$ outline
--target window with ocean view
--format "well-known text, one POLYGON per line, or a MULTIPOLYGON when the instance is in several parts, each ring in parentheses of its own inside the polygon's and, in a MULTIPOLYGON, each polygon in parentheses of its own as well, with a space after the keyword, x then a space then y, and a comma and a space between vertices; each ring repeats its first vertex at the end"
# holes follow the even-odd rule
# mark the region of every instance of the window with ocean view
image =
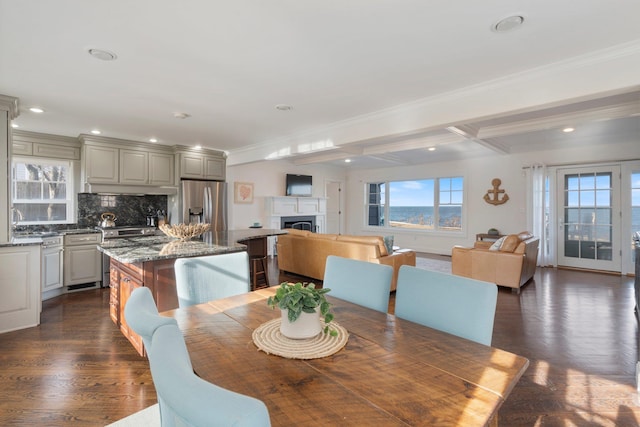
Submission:
POLYGON ((463 204, 463 177, 444 177, 431 179, 367 183, 367 225, 392 228, 402 228, 420 230, 461 231, 463 204))

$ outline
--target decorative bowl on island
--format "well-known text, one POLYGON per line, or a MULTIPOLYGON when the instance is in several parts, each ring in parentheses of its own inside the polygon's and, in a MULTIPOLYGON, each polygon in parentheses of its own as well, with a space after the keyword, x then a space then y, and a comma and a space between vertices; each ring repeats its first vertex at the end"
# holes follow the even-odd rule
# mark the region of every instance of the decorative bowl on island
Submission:
POLYGON ((159 226, 160 230, 168 236, 182 240, 188 240, 198 236, 210 229, 210 224, 201 223, 197 223, 187 224, 182 223, 180 224, 171 225, 167 224, 163 224, 159 226))

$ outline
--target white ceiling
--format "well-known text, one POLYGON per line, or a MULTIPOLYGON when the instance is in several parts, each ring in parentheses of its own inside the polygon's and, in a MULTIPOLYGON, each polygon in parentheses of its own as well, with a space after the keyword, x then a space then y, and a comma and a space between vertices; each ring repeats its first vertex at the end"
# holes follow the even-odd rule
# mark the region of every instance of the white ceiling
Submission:
MULTIPOLYGON (((14 121, 23 130, 76 137, 97 128, 104 136, 143 142, 154 136, 163 144, 197 144, 234 153, 296 140, 301 135, 328 135, 342 124, 393 113, 399 108, 528 72, 612 49, 640 56, 640 4, 637 0, 527 1, 499 0, 472 1, 304 0, 167 1, 0 0, 0 93, 19 98, 21 115, 14 121), (495 21, 514 14, 525 16, 524 26, 505 34, 490 30, 495 21), (91 48, 106 49, 118 55, 116 61, 100 61, 86 53, 91 48), (293 105, 292 111, 277 111, 275 104, 293 105), (27 110, 34 105, 46 109, 42 115, 27 110), (173 118, 176 111, 191 115, 185 119, 173 118)), ((296 164, 317 163, 343 165, 346 157, 354 159, 350 167, 383 167, 501 153, 511 153, 570 144, 600 143, 613 132, 621 139, 640 136, 640 76, 632 85, 601 94, 501 114, 479 115, 434 126, 428 121, 393 131, 382 127, 377 134, 314 145, 304 153, 299 149, 290 159, 296 164), (578 128, 574 134, 563 134, 557 129, 569 124, 578 128)), ((529 105, 537 105, 536 94, 531 92, 529 105)), ((568 87, 580 82, 566 81, 568 87)))

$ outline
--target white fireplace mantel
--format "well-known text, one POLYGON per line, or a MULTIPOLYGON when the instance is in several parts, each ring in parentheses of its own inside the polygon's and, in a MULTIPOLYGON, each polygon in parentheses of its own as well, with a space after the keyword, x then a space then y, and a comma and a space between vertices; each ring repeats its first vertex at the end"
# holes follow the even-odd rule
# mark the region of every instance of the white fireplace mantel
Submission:
POLYGON ((289 197, 282 196, 278 197, 265 197, 265 212, 267 227, 274 229, 280 229, 281 217, 309 216, 315 216, 317 231, 321 233, 325 233, 326 211, 326 198, 322 197, 289 197))

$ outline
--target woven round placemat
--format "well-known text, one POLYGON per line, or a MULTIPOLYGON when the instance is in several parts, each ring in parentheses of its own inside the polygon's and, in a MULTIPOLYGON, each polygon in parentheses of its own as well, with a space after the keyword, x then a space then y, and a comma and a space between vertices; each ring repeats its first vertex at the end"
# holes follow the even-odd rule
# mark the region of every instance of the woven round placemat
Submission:
POLYGON ((334 337, 321 332, 317 336, 306 339, 291 339, 282 335, 280 331, 280 325, 281 319, 277 318, 267 322, 255 329, 252 335, 253 341, 258 348, 266 353, 292 359, 313 359, 329 356, 337 352, 345 346, 348 340, 348 331, 334 321, 328 325, 339 333, 334 337))

